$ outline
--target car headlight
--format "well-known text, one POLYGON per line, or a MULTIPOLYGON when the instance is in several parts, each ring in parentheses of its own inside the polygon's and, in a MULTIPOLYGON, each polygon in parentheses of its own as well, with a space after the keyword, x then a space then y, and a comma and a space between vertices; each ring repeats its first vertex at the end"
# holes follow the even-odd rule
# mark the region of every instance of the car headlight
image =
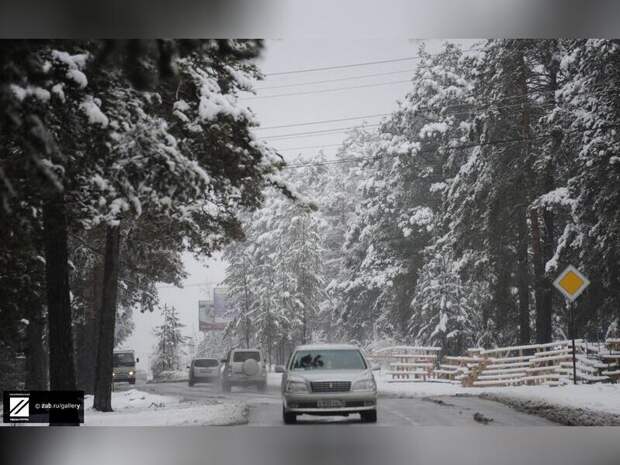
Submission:
POLYGON ((373 378, 367 378, 369 379, 364 379, 358 380, 352 384, 352 391, 372 391, 376 390, 376 384, 373 378))
POLYGON ((305 382, 301 381, 288 380, 287 383, 286 388, 286 392, 293 393, 304 392, 308 392, 307 387, 305 382))
POLYGON ((134 374, 134 372, 133 371, 129 371, 129 376, 133 376, 134 374))

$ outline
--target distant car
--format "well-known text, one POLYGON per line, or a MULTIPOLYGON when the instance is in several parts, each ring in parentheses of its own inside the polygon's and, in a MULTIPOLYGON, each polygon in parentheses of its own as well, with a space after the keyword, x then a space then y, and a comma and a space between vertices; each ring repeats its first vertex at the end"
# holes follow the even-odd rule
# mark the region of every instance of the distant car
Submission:
POLYGON ((134 350, 115 350, 113 353, 113 382, 127 382, 130 384, 135 384, 136 380, 136 364, 140 361, 135 356, 134 350))
POLYGON ((264 359, 260 350, 256 349, 232 349, 228 354, 226 358, 221 361, 225 364, 222 373, 221 387, 224 392, 230 392, 232 386, 256 386, 259 391, 265 391, 267 387, 267 372, 264 359))
POLYGON ((318 344, 297 346, 283 372, 281 389, 283 398, 283 420, 285 424, 295 423, 298 414, 325 415, 342 415, 347 416, 352 413, 360 414, 362 422, 373 423, 377 422, 377 390, 372 367, 360 349, 353 345, 337 344, 318 344))
POLYGON ((219 360, 215 358, 197 358, 192 360, 189 369, 189 378, 188 385, 192 386, 197 383, 202 382, 217 382, 220 378, 220 372, 221 366, 219 360))

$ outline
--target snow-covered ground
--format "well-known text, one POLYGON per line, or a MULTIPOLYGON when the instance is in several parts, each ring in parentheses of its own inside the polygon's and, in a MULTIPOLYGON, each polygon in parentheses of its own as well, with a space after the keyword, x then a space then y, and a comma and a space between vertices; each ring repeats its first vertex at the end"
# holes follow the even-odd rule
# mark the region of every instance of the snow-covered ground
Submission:
POLYGON ((449 383, 431 382, 389 382, 390 378, 379 375, 375 375, 379 395, 384 397, 399 398, 404 398, 438 396, 473 395, 480 395, 485 389, 475 388, 466 388, 462 386, 449 383))
POLYGON ((469 395, 498 394, 524 400, 542 401, 552 404, 567 407, 588 409, 607 413, 620 414, 620 384, 603 384, 551 386, 541 385, 529 386, 472 388, 446 383, 424 382, 389 382, 385 377, 377 376, 378 391, 380 395, 392 397, 423 397, 447 395, 469 395))
POLYGON ((156 379, 152 380, 155 382, 168 382, 187 381, 189 377, 189 373, 187 369, 185 370, 172 370, 164 371, 159 374, 156 379))
POLYGON ((214 400, 206 403, 182 402, 179 397, 157 395, 134 389, 128 391, 116 392, 112 393, 112 402, 113 412, 105 413, 92 410, 93 396, 85 396, 85 425, 94 426, 160 426, 183 425, 224 425, 241 424, 247 422, 247 405, 242 402, 214 400))
MULTIPOLYGON (((618 415, 620 415, 620 384, 592 384, 590 385, 569 385, 553 387, 540 385, 541 386, 522 386, 502 388, 495 388, 492 391, 503 396, 509 396, 516 399, 535 401, 540 401, 565 407, 588 409, 618 415)), ((484 392, 489 392, 489 389, 485 389, 484 392)))
POLYGON ((541 385, 531 386, 466 388, 455 384, 428 382, 390 382, 386 376, 376 376, 379 396, 401 398, 470 395, 479 396, 504 403, 522 411, 543 416, 559 423, 577 425, 620 425, 620 384, 603 384, 551 386, 541 385))

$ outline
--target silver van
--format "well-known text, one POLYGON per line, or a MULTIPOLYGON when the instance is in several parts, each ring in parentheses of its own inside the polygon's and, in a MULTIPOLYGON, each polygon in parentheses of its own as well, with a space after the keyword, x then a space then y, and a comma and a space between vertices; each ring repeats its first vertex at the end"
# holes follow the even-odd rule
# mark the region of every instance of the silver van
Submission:
POLYGON ((192 360, 189 368, 189 372, 188 383, 190 387, 197 383, 202 382, 218 382, 220 378, 220 374, 221 366, 219 360, 214 358, 197 358, 192 360))

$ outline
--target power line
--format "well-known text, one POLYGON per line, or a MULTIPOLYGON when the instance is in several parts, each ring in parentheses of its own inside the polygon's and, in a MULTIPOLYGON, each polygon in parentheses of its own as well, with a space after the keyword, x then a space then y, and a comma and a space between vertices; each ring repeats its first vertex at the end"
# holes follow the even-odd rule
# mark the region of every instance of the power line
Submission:
POLYGON ((302 147, 286 148, 287 149, 277 150, 281 152, 283 151, 302 150, 308 149, 323 148, 333 147, 343 145, 340 143, 336 144, 333 144, 319 145, 302 147))
MULTIPOLYGON (((451 150, 456 149, 466 149, 478 147, 501 145, 519 142, 530 142, 554 136, 550 132, 539 136, 527 138, 520 137, 493 141, 448 146, 447 149, 451 150)), ((399 156, 399 154, 390 154, 388 155, 381 155, 366 157, 355 157, 343 158, 322 162, 302 163, 284 166, 284 169, 292 169, 316 166, 324 166, 352 162, 377 160, 391 156, 399 156)), ((565 134, 580 134, 588 132, 611 129, 620 127, 620 123, 613 125, 605 125, 597 128, 571 131, 565 131, 565 134)), ((417 151, 416 154, 432 154, 437 151, 428 149, 417 151)))
POLYGON ((271 136, 261 136, 265 139, 271 140, 274 139, 284 139, 294 137, 301 137, 313 135, 325 135, 331 133, 340 133, 349 130, 360 128, 376 127, 380 126, 380 123, 373 123, 375 124, 370 124, 337 128, 326 129, 322 130, 302 132, 297 133, 283 134, 271 136))
MULTIPOLYGON (((354 117, 315 121, 300 123, 255 128, 255 130, 264 130, 305 126, 316 125, 334 122, 350 121, 362 119, 389 116, 395 113, 384 113, 354 117)), ((449 115, 454 116, 471 114, 474 110, 478 110, 488 108, 502 102, 516 99, 531 95, 532 94, 523 94, 508 97, 479 105, 470 105, 465 103, 449 105, 442 107, 442 109, 453 108, 460 108, 467 107, 469 111, 450 113, 449 115)), ((554 105, 554 102, 533 103, 528 102, 529 106, 533 108, 543 108, 554 105)), ((495 109, 501 109, 512 108, 521 106, 524 102, 518 102, 507 105, 500 105, 495 107, 495 109)), ((580 92, 579 95, 597 95, 602 92, 607 92, 607 89, 593 92, 580 92)), ((436 111, 436 110, 420 106, 419 110, 424 111, 436 111)), ((544 94, 553 93, 556 91, 542 91, 538 94, 544 94)), ((273 137, 288 136, 289 134, 273 135, 273 137)), ((372 126, 377 125, 374 123, 366 126, 372 126)))
POLYGON ((333 82, 337 82, 362 79, 372 77, 384 76, 389 75, 399 74, 407 72, 412 73, 416 71, 415 69, 405 69, 407 70, 402 70, 378 73, 368 74, 357 76, 345 77, 341 78, 329 79, 314 81, 309 81, 292 84, 288 84, 271 86, 265 86, 255 87, 254 90, 274 89, 296 87, 308 85, 322 84, 327 83, 333 82))
POLYGON ((346 121, 350 121, 354 120, 370 118, 381 117, 390 115, 392 113, 384 113, 380 114, 375 114, 355 117, 351 117, 335 119, 317 121, 291 124, 272 126, 266 127, 258 127, 254 130, 260 130, 279 129, 283 128, 305 126, 321 124, 326 123, 346 121))
MULTIPOLYGON (((260 137, 266 140, 279 139, 284 139, 297 136, 303 137, 313 135, 323 135, 331 133, 338 133, 357 128, 364 128, 377 127, 381 125, 381 123, 373 123, 369 124, 337 128, 330 128, 314 131, 310 131, 294 133, 273 135, 274 136, 262 136, 260 137)), ((466 116, 471 115, 472 111, 477 108, 472 106, 469 111, 448 113, 445 116, 466 116)), ((495 107, 498 109, 505 109, 510 108, 519 107, 523 104, 519 102, 513 104, 495 107)), ((540 104, 531 104, 530 107, 539 109, 548 107, 552 105, 551 103, 542 103, 540 104)), ((426 119, 428 123, 438 123, 442 121, 426 119)))
POLYGON ((296 92, 290 93, 286 93, 262 96, 257 96, 245 98, 245 100, 255 100, 260 99, 304 95, 326 93, 339 91, 356 89, 374 87, 397 84, 411 83, 411 80, 402 80, 398 81, 394 81, 362 85, 318 90, 314 91, 296 92))
MULTIPOLYGON (((277 72, 264 73, 265 76, 288 75, 301 73, 341 69, 364 66, 407 61, 417 60, 427 56, 429 57, 441 55, 442 53, 418 55, 408 57, 364 62, 330 66, 293 70, 277 72)), ((478 47, 473 47, 468 49, 462 49, 461 52, 466 52, 478 50, 483 50, 478 47)))

